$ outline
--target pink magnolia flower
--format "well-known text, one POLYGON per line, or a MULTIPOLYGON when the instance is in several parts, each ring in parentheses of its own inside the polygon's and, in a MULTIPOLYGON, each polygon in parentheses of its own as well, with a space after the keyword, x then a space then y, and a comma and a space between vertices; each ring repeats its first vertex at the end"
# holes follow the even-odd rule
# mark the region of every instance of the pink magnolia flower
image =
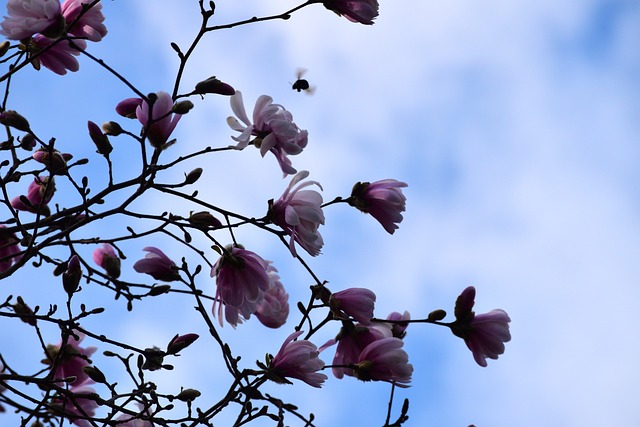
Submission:
POLYGON ((68 419, 75 425, 79 427, 90 427, 95 424, 86 419, 95 416, 95 410, 99 405, 92 397, 97 394, 92 387, 86 386, 72 386, 69 390, 72 394, 72 396, 65 394, 54 397, 53 405, 64 412, 64 417, 68 419))
POLYGON ((372 183, 364 182, 359 182, 353 187, 352 194, 348 201, 350 205, 355 207, 361 211, 372 215, 385 229, 388 233, 393 234, 398 227, 396 224, 401 222, 403 219, 401 212, 405 211, 406 203, 406 198, 403 194, 401 188, 407 186, 407 184, 393 179, 387 179, 372 183))
POLYGON ((17 210, 26 211, 34 213, 41 212, 48 213, 49 211, 47 205, 52 198, 55 191, 55 184, 53 178, 46 176, 35 177, 33 182, 31 182, 28 188, 26 198, 28 200, 29 204, 24 203, 19 196, 12 199, 11 202, 12 207, 17 210), (46 212, 42 209, 46 208, 46 212))
POLYGON ((301 130, 293 121, 292 114, 279 104, 273 104, 271 97, 263 95, 258 98, 253 113, 253 124, 249 119, 246 113, 241 92, 237 90, 231 98, 231 107, 238 120, 234 117, 228 117, 227 122, 232 129, 242 133, 237 137, 231 137, 239 143, 234 148, 241 149, 247 147, 252 136, 256 137, 253 142, 260 150, 260 154, 264 157, 267 152, 273 152, 285 176, 296 172, 287 156, 300 154, 307 144, 308 140, 308 134, 306 130, 301 130), (243 124, 239 123, 238 118, 243 124))
POLYGON ((378 8, 379 8, 377 0, 325 0, 321 3, 328 9, 341 16, 345 16, 350 21, 368 25, 372 25, 374 20, 378 15, 378 8))
POLYGON ((84 38, 94 42, 98 42, 107 34, 107 30, 103 23, 105 18, 102 12, 102 3, 96 4, 80 16, 83 9, 83 5, 91 4, 91 0, 65 0, 62 4, 61 11, 67 23, 67 32, 75 37, 84 38))
POLYGON ((44 362, 48 364, 52 364, 58 362, 54 367, 54 372, 53 377, 60 380, 65 378, 72 377, 77 379, 70 384, 76 387, 93 382, 84 371, 83 367, 90 365, 90 356, 98 349, 93 346, 84 348, 80 344, 86 336, 76 330, 74 333, 78 336, 78 340, 71 333, 68 337, 66 345, 62 346, 62 341, 56 345, 48 345, 46 351, 46 358, 44 362))
POLYGON ((14 262, 19 258, 20 250, 18 246, 19 241, 14 234, 6 231, 6 226, 1 224, 0 225, 0 273, 4 272, 10 269, 14 262))
POLYGON ((136 117, 136 110, 142 105, 143 101, 141 98, 127 98, 117 104, 116 108, 116 112, 120 115, 124 117, 132 119, 136 117))
POLYGON ((337 292, 331 294, 329 301, 329 305, 336 318, 345 319, 352 318, 364 325, 368 325, 373 315, 376 298, 375 293, 368 289, 364 288, 350 288, 345 290, 337 292))
POLYGON ((496 309, 484 314, 477 315, 472 311, 475 297, 475 288, 471 286, 465 289, 457 299, 455 309, 456 321, 449 325, 455 335, 463 339, 473 355, 476 362, 483 367, 487 366, 486 358, 495 359, 505 351, 504 343, 510 341, 511 337, 509 329, 510 318, 504 310, 496 309))
MULTIPOLYGON (((392 334, 393 336, 401 339, 405 337, 407 328, 409 323, 404 324, 400 323, 386 323, 391 326, 392 334)), ((411 319, 410 313, 405 310, 403 314, 396 312, 391 313, 387 316, 387 320, 398 321, 407 321, 411 319)))
POLYGON ((175 281, 180 279, 180 276, 178 272, 175 268, 176 264, 170 259, 159 249, 155 247, 146 247, 142 249, 147 252, 148 252, 143 259, 137 261, 133 267, 136 272, 150 274, 154 279, 168 282, 175 281))
POLYGON ((228 246, 223 254, 211 269, 211 277, 216 276, 217 287, 214 304, 212 309, 215 316, 216 312, 216 304, 220 304, 217 311, 222 326, 222 304, 226 305, 225 312, 225 319, 235 327, 240 322, 239 315, 247 319, 257 310, 258 304, 262 302, 265 292, 269 289, 270 279, 267 273, 268 263, 258 255, 239 246, 228 246))
MULTIPOLYGON (((123 421, 123 423, 115 424, 119 427, 154 427, 154 424, 150 421, 132 417, 131 415, 125 414, 121 414, 114 420, 119 421, 123 421)), ((137 402, 138 410, 140 416, 144 415, 149 417, 149 410, 144 411, 143 405, 137 402)))
POLYGON ((39 69, 39 64, 59 75, 63 75, 67 74, 67 70, 74 72, 79 71, 79 65, 78 60, 74 57, 79 55, 81 50, 86 50, 86 42, 83 40, 65 41, 55 41, 37 33, 32 40, 32 54, 40 53, 37 57, 33 57, 36 61, 36 68, 39 69))
POLYGON ((21 40, 26 39, 37 33, 45 33, 63 23, 60 4, 58 0, 9 0, 7 4, 7 11, 10 16, 5 16, 1 26, 0 33, 10 39, 15 40, 21 40))
POLYGON ((316 185, 322 189, 321 185, 315 181, 308 181, 295 186, 309 175, 309 171, 301 171, 294 176, 284 193, 270 208, 270 215, 274 223, 282 228, 291 236, 289 245, 291 253, 296 256, 294 241, 304 248, 311 256, 318 256, 323 245, 323 240, 318 230, 319 225, 324 223, 325 218, 321 207, 323 200, 321 194, 314 190, 301 190, 312 185, 316 185))
POLYGON ((359 356, 354 373, 356 378, 365 381, 373 380, 391 382, 401 387, 407 387, 410 381, 413 370, 413 366, 408 363, 408 355, 402 348, 404 343, 401 339, 394 337, 390 337, 374 341, 365 348, 359 356))
POLYGON ((121 270, 121 261, 114 249, 110 244, 104 243, 102 245, 94 250, 92 254, 93 259, 96 264, 105 270, 108 276, 116 280, 120 276, 121 270))
POLYGON ((297 331, 288 336, 278 352, 269 365, 269 378, 275 382, 288 383, 287 378, 295 378, 319 389, 327 378, 325 374, 316 372, 324 368, 325 364, 319 357, 319 353, 316 346, 308 340, 292 341, 304 333, 301 331, 297 331))
POLYGON ((171 355, 175 355, 195 342, 199 337, 199 335, 192 333, 182 335, 177 335, 172 338, 167 347, 166 353, 171 355))
POLYGON ((391 330, 388 326, 378 327, 369 327, 359 324, 354 324, 344 323, 338 336, 335 340, 331 340, 321 347, 321 352, 337 342, 337 346, 334 357, 332 371, 336 378, 341 379, 345 375, 354 376, 354 370, 350 366, 358 363, 362 351, 370 344, 376 341, 384 338, 391 337, 391 330))
POLYGON ((180 119, 181 115, 172 113, 174 104, 172 97, 166 92, 160 91, 155 94, 156 100, 150 103, 143 100, 136 109, 136 117, 145 128, 147 136, 151 145, 156 148, 161 148, 166 144, 180 119))
POLYGON ((257 308, 255 314, 262 324, 270 328, 278 328, 286 323, 289 314, 288 293, 286 292, 275 267, 269 264, 267 271, 270 280, 269 287, 264 294, 263 300, 257 304, 257 308))

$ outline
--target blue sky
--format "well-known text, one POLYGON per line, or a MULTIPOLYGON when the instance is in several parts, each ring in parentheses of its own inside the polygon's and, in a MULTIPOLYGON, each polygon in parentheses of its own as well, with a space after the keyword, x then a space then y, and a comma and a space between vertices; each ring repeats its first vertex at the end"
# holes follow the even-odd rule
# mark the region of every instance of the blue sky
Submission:
MULTIPOLYGON (((462 341, 437 328, 411 325, 405 344, 415 368, 413 386, 397 395, 411 399, 409 426, 582 426, 587 425, 638 426, 635 400, 640 350, 632 318, 639 292, 640 198, 638 191, 640 147, 640 3, 633 1, 450 1, 381 2, 379 19, 370 27, 353 24, 316 5, 287 20, 209 34, 197 51, 184 79, 184 89, 213 74, 242 90, 248 110, 261 94, 268 94, 293 113, 297 125, 310 131, 309 147, 292 161, 323 184, 325 199, 348 194, 355 181, 395 178, 407 182, 407 211, 400 229, 391 237, 372 219, 341 205, 327 208, 323 255, 309 262, 333 290, 359 286, 371 287, 378 295, 377 315, 408 309, 416 319, 436 308, 451 310, 457 294, 469 284, 477 287, 477 313, 503 307, 511 316, 512 339, 504 355, 484 369, 477 366, 462 341), (318 90, 310 97, 290 90, 297 66, 309 69, 307 77, 318 90)), ((92 52, 106 59, 145 92, 171 89, 177 60, 168 42, 185 46, 198 28, 195 2, 144 1, 104 3, 109 34, 102 43, 89 45, 92 52)), ((49 133, 80 158, 95 150, 85 135, 86 120, 112 121, 116 102, 133 94, 83 57, 80 72, 60 77, 44 71, 26 71, 15 83, 14 109, 28 115, 33 127, 49 133)), ((282 181, 275 160, 248 149, 192 163, 205 168, 199 194, 218 204, 257 217, 265 212, 267 199, 279 196, 289 180, 282 181)), ((385 384, 365 384, 331 378, 321 392, 302 385, 272 387, 317 414, 318 425, 382 425, 388 390, 385 384)), ((188 300, 161 298, 128 314, 119 305, 109 311, 121 321, 115 326, 97 318, 94 325, 143 346, 162 345, 176 333, 194 332, 198 319, 188 300)), ((231 112, 226 98, 193 99, 197 108, 183 118, 175 134, 179 142, 166 156, 177 156, 206 145, 223 146, 231 142, 225 119, 231 112)), ((169 388, 194 387, 204 392, 202 399, 215 399, 224 380, 214 346, 202 339, 177 361, 174 373, 156 379, 169 388)), ((310 279, 271 238, 248 231, 239 232, 242 243, 276 263, 292 300, 305 299, 310 279)), ((266 331, 254 320, 234 330, 225 326, 223 335, 240 348, 247 363, 276 351, 295 323, 293 318, 286 330, 266 331)), ((4 293, 20 294, 43 306, 62 296, 46 292, 50 275, 19 275, 3 284, 4 293)), ((292 1, 278 5, 248 0, 217 3, 219 23, 283 11, 292 1)), ((132 265, 150 241, 130 246, 124 268, 132 265)), ((103 304, 109 294, 98 289, 82 294, 88 303, 103 304)), ((126 162, 127 140, 114 139, 116 159, 126 162)), ((145 200, 149 210, 167 210, 166 200, 145 200)), ((0 335, 11 342, 28 330, 3 330, 0 335)), ((165 247, 173 260, 185 255, 179 247, 165 247)), ((179 180, 187 168, 166 176, 179 180)), ((170 206, 186 215, 191 207, 170 206)), ((95 364, 107 367, 110 362, 96 357, 95 364)))

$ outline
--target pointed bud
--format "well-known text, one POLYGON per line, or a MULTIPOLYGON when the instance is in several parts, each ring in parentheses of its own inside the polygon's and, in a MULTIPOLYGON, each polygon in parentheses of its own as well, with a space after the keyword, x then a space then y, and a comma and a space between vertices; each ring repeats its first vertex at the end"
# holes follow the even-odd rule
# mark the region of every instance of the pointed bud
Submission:
POLYGON ((180 335, 176 335, 170 342, 167 347, 166 353, 171 355, 175 355, 185 348, 189 346, 199 338, 199 335, 191 333, 190 334, 180 335))
POLYGON ((68 294, 73 294, 78 288, 80 280, 82 277, 82 271, 79 260, 78 256, 74 254, 69 261, 67 271, 62 275, 63 282, 63 286, 65 290, 68 294))
POLYGON ((430 321, 439 321, 443 320, 446 316, 446 311, 441 309, 437 309, 439 310, 435 310, 430 313, 429 314, 427 320, 430 321))
POLYGON ((29 121, 21 115, 15 111, 11 110, 8 110, 0 114, 0 124, 7 126, 12 127, 20 131, 29 132, 30 128, 29 121))
POLYGON ((91 365, 86 365, 82 367, 83 372, 89 377, 89 378, 97 383, 101 383, 106 384, 106 378, 104 374, 98 368, 91 365))
POLYGON ((20 147, 26 151, 30 151, 35 147, 36 143, 34 135, 30 133, 26 133, 20 140, 20 147))
POLYGON ((89 134, 92 140, 96 146, 98 153, 107 156, 113 149, 113 148, 106 135, 105 135, 97 124, 91 121, 88 121, 88 128, 89 134))
POLYGON ((179 114, 187 114, 194 106, 194 105, 191 101, 187 100, 183 100, 183 101, 178 102, 174 105, 172 109, 174 113, 179 114))
POLYGON ((12 306, 14 311, 20 318, 24 322, 32 326, 36 326, 37 322, 35 315, 33 311, 23 300, 19 295, 17 298, 17 303, 12 306))
POLYGON ((230 96, 235 94, 235 89, 228 84, 220 81, 214 76, 207 79, 196 84, 194 92, 198 94, 205 94, 209 93, 230 96))
POLYGON ((209 228, 210 227, 217 228, 222 227, 222 223, 216 218, 208 212, 203 211, 201 212, 192 213, 189 218, 189 222, 193 225, 197 227, 209 228))
POLYGON ((185 184, 192 184, 194 183, 201 177, 203 170, 202 168, 196 168, 187 174, 185 178, 185 184))
POLYGON ((9 41, 5 41, 1 43, 0 44, 0 57, 4 56, 8 51, 10 47, 10 43, 9 41))
POLYGON ((189 402, 194 400, 202 394, 198 390, 192 389, 183 389, 176 397, 177 399, 182 401, 185 402, 189 402))
POLYGON ((102 128, 102 129, 106 135, 115 136, 116 136, 120 135, 123 131, 122 127, 116 122, 112 121, 107 122, 103 123, 102 128))

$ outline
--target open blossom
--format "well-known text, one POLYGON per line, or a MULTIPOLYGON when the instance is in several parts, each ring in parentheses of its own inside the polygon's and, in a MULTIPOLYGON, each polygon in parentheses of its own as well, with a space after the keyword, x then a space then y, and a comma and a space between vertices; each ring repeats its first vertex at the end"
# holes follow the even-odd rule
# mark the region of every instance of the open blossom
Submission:
POLYGON ((55 379, 62 379, 72 377, 77 379, 70 384, 76 387, 93 382, 82 369, 90 364, 90 356, 98 349, 95 347, 82 347, 80 343, 84 340, 85 335, 77 331, 73 332, 78 336, 78 340, 71 333, 68 337, 66 345, 62 346, 62 341, 56 345, 48 345, 47 348, 45 363, 52 364, 59 359, 53 375, 55 379))
POLYGON ((102 3, 96 4, 80 16, 83 9, 83 4, 88 5, 91 0, 66 0, 62 3, 61 10, 68 26, 66 31, 71 35, 81 38, 85 38, 94 42, 98 42, 107 34, 107 30, 103 23, 105 18, 102 12, 102 3))
POLYGON ((378 8, 379 8, 377 0, 325 0, 321 3, 328 9, 341 16, 345 16, 350 21, 368 25, 372 25, 374 20, 378 15, 378 8))
POLYGON ((6 226, 0 224, 0 273, 6 271, 11 267, 18 257, 20 252, 21 252, 18 246, 19 241, 14 234, 6 231, 6 226))
MULTIPOLYGON (((115 424, 119 427, 154 427, 154 425, 151 421, 145 420, 138 418, 134 418, 133 416, 126 414, 121 414, 114 420, 123 422, 121 423, 115 424)), ((145 412, 143 405, 137 402, 139 416, 149 416, 149 412, 147 409, 145 412)))
POLYGON ((11 204, 14 209, 36 213, 44 208, 46 208, 55 191, 54 179, 46 176, 35 177, 33 182, 31 182, 28 188, 26 198, 30 203, 26 204, 22 201, 20 196, 16 197, 11 200, 11 204))
POLYGON ((408 363, 408 355, 402 348, 404 343, 401 339, 394 337, 389 337, 374 341, 370 344, 360 353, 354 374, 355 377, 361 380, 366 381, 374 380, 391 382, 401 387, 406 387, 411 380, 411 376, 413 371, 413 366, 408 363))
POLYGON ((335 377, 341 379, 345 375, 354 376, 354 369, 348 366, 358 363, 361 353, 367 346, 376 341, 385 338, 391 337, 391 329, 385 325, 381 327, 369 327, 359 324, 351 324, 347 323, 343 325, 337 338, 328 342, 321 347, 321 352, 337 342, 337 345, 333 361, 332 371, 335 377))
POLYGON ((59 75, 63 75, 67 74, 67 70, 74 72, 79 71, 79 65, 78 61, 75 57, 79 55, 81 50, 87 49, 85 40, 75 40, 72 42, 64 40, 54 44, 54 40, 48 38, 37 33, 32 40, 32 54, 42 51, 35 59, 41 65, 59 75))
POLYGON ((308 340, 292 341, 304 333, 301 331, 297 331, 288 336, 278 352, 269 365, 269 378, 280 383, 288 382, 285 378, 295 378, 319 389, 327 378, 325 374, 316 372, 324 368, 324 363, 319 357, 319 353, 316 346, 308 340))
POLYGON ((105 270, 108 276, 114 279, 118 278, 120 274, 121 261, 115 252, 114 248, 110 244, 104 243, 102 245, 94 250, 92 254, 93 259, 96 264, 105 270))
POLYGON ((246 113, 241 92, 237 90, 231 98, 231 106, 234 113, 238 118, 229 117, 226 121, 232 129, 242 133, 237 137, 231 137, 239 143, 234 148, 244 149, 250 142, 252 136, 256 137, 254 143, 259 149, 263 158, 268 151, 273 152, 285 176, 296 172, 287 156, 300 154, 307 144, 308 140, 308 134, 306 130, 302 130, 294 123, 292 114, 281 105, 272 103, 272 98, 265 95, 260 96, 255 105, 253 113, 253 124, 249 119, 246 113), (244 124, 239 123, 238 119, 244 124))
POLYGON ((351 317, 364 325, 368 325, 373 315, 376 298, 375 293, 368 289, 364 288, 350 288, 345 290, 333 293, 331 295, 329 302, 330 307, 336 318, 347 318, 351 317))
POLYGON ((277 270, 270 263, 267 270, 270 282, 269 287, 264 294, 264 298, 257 306, 255 313, 256 316, 262 324, 270 328, 278 328, 286 323, 289 312, 289 307, 288 300, 289 296, 280 280, 277 270))
MULTIPOLYGON (((160 91, 156 92, 156 100, 150 103, 146 101, 142 100, 135 110, 136 117, 145 128, 147 136, 151 145, 156 148, 161 148, 166 144, 180 119, 181 115, 172 113, 174 104, 172 97, 166 92, 160 91)), ((125 101, 133 103, 130 99, 125 101)))
POLYGON ((218 304, 217 314, 222 325, 222 305, 225 304, 225 319, 234 326, 241 322, 239 316, 248 319, 257 309, 258 304, 262 302, 265 292, 269 289, 270 279, 267 273, 268 263, 258 255, 239 246, 228 246, 223 254, 211 269, 211 277, 216 277, 217 287, 213 309, 214 316, 216 312, 216 304, 218 304))
POLYGON ((10 39, 15 40, 23 40, 37 33, 46 33, 50 30, 60 26, 62 20, 61 7, 58 0, 9 0, 7 4, 7 11, 9 16, 5 16, 1 26, 0 33, 10 39))
POLYGON ((396 223, 400 223, 403 219, 401 212, 405 211, 406 203, 406 198, 402 192, 401 187, 407 187, 407 184, 393 179, 387 179, 371 183, 367 182, 359 182, 353 187, 352 194, 348 201, 350 205, 355 207, 361 211, 372 215, 385 229, 388 233, 393 234, 398 227, 396 223))
MULTIPOLYGON (((391 328, 393 336, 401 339, 405 337, 407 328, 409 323, 404 324, 400 323, 387 323, 391 328)), ((411 319, 410 313, 405 310, 403 314, 396 312, 391 313, 387 316, 387 320, 398 321, 407 321, 411 319)))
POLYGON ((150 274, 154 279, 168 282, 175 281, 180 279, 180 276, 178 272, 175 268, 176 264, 170 259, 159 249, 155 247, 146 247, 142 249, 147 252, 148 252, 143 259, 136 262, 133 267, 136 272, 150 274))
POLYGON ((504 343, 510 341, 511 337, 509 329, 510 318, 504 310, 496 309, 484 314, 476 315, 472 310, 475 300, 475 288, 471 286, 465 289, 457 299, 455 310, 456 321, 450 325, 452 331, 456 336, 463 338, 468 348, 472 351, 475 360, 482 368, 487 366, 486 358, 495 359, 505 351, 504 343))
POLYGON ((295 186, 309 175, 309 171, 301 171, 294 176, 289 185, 281 197, 271 205, 270 214, 273 222, 285 230, 290 236, 290 250, 292 254, 296 255, 294 244, 295 241, 306 250, 311 256, 318 256, 323 245, 323 240, 318 230, 319 225, 324 223, 325 218, 321 207, 323 200, 321 194, 314 190, 301 190, 312 185, 316 185, 322 189, 319 183, 315 181, 308 181, 295 186))

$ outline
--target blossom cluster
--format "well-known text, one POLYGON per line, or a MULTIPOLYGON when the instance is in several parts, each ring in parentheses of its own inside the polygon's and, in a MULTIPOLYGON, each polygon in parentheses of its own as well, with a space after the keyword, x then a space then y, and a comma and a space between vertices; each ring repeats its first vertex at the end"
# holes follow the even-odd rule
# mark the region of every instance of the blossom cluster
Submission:
POLYGON ((9 0, 7 4, 8 15, 0 24, 0 33, 9 39, 20 41, 29 53, 32 64, 37 68, 41 65, 62 76, 68 71, 78 71, 79 63, 75 57, 79 55, 80 51, 86 49, 86 41, 99 42, 108 32, 103 22, 105 18, 101 10, 103 5, 98 1, 93 3, 86 0, 64 0, 62 4, 57 0, 9 0))

